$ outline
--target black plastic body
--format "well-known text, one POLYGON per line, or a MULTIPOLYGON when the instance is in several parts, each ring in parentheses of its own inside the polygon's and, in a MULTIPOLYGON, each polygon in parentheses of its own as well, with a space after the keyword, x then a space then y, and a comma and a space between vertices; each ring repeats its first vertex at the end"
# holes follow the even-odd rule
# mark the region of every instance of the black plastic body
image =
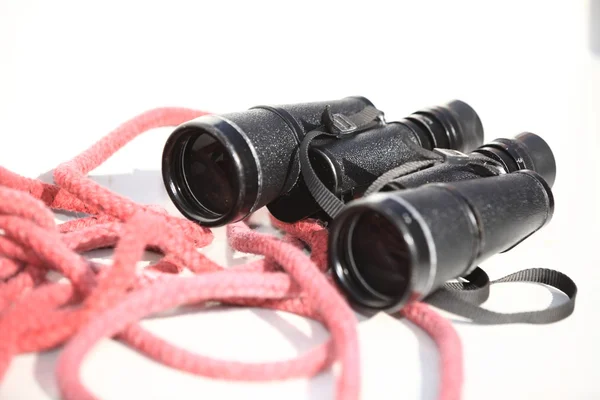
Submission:
POLYGON ((551 221, 555 203, 550 187, 541 176, 531 170, 521 170, 514 173, 450 183, 433 183, 416 188, 389 192, 381 192, 353 202, 335 219, 330 231, 329 260, 335 279, 355 307, 366 312, 378 310, 397 311, 408 301, 420 299, 441 286, 448 280, 462 276, 481 262, 494 254, 508 250, 551 221), (354 240, 367 241, 364 248, 369 249, 378 240, 377 233, 354 238, 352 236, 360 217, 367 212, 375 212, 383 219, 393 225, 393 234, 408 249, 402 257, 390 261, 388 268, 404 268, 404 286, 392 295, 381 293, 361 277, 360 270, 365 267, 355 263, 358 258, 351 245, 354 240))
MULTIPOLYGON (((167 191, 177 208, 188 218, 207 226, 219 226, 242 219, 252 212, 266 205, 275 217, 286 222, 293 222, 316 214, 320 210, 302 180, 297 152, 301 141, 305 134, 321 125, 321 117, 327 105, 333 114, 352 115, 373 104, 364 97, 348 97, 340 100, 279 106, 259 106, 243 112, 206 116, 181 124, 170 136, 164 148, 162 172, 167 191), (217 141, 230 161, 229 192, 234 194, 224 212, 216 212, 203 205, 202 193, 195 196, 186 175, 186 149, 201 135, 209 135, 217 141)), ((397 123, 381 123, 372 129, 342 140, 331 138, 315 141, 311 148, 309 155, 319 176, 333 191, 346 200, 356 196, 381 174, 407 161, 419 159, 418 151, 408 149, 443 147, 469 152, 482 144, 483 128, 478 116, 471 107, 461 101, 453 101, 445 105, 421 110, 397 123)))
POLYGON ((511 139, 498 139, 479 148, 467 155, 457 157, 449 156, 444 163, 403 176, 388 183, 381 191, 388 191, 418 187, 425 184, 437 182, 441 183, 454 182, 509 173, 525 169, 533 170, 542 176, 551 188, 554 184, 556 173, 556 162, 552 151, 546 142, 539 136, 525 131, 511 139))
MULTIPOLYGON (((392 122, 341 140, 330 138, 314 141, 309 151, 309 158, 316 174, 327 187, 331 191, 345 202, 361 196, 368 186, 383 173, 404 163, 424 159, 422 155, 415 151, 415 146, 422 147, 423 143, 416 132, 409 126, 400 122, 392 122)), ((275 218, 285 222, 294 222, 319 213, 320 209, 302 178, 292 190, 284 194, 268 205, 268 209, 275 218)), ((318 219, 329 219, 325 214, 319 214, 318 219)))
MULTIPOLYGON (((478 116, 472 108, 463 102, 455 100, 444 105, 421 110, 400 121, 392 122, 342 140, 330 138, 315 141, 309 151, 309 157, 317 175, 330 190, 345 202, 360 197, 373 181, 386 172, 407 162, 425 160, 427 156, 417 150, 415 146, 429 150, 438 147, 464 151, 474 150, 483 143, 483 128, 478 116)), ((291 223, 309 217, 313 217, 323 220, 329 220, 328 216, 323 213, 303 181, 299 180, 298 184, 290 191, 284 194, 268 205, 268 209, 274 217, 282 221, 291 223)))

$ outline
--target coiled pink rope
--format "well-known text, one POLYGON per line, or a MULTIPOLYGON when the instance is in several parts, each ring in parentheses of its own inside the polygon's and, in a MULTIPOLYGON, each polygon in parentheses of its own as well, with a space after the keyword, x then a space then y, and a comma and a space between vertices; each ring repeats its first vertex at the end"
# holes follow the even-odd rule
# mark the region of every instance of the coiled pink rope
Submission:
MULTIPOLYGON (((212 242, 211 231, 187 220, 171 216, 157 206, 142 206, 95 183, 86 175, 136 136, 150 129, 177 125, 206 113, 182 108, 161 108, 146 112, 125 123, 69 162, 59 165, 54 172, 55 186, 24 177, 0 167, 0 247, 0 380, 4 375, 14 355, 64 345, 56 370, 60 390, 65 399, 95 399, 80 382, 79 369, 88 351, 103 337, 116 337, 156 360, 177 369, 213 378, 247 380, 266 380, 315 375, 338 360, 342 370, 336 382, 336 399, 358 399, 360 395, 359 355, 355 316, 326 275, 327 231, 314 220, 288 224, 273 220, 273 225, 287 233, 283 239, 255 232, 243 223, 230 224, 226 233, 233 249, 265 256, 261 260, 226 269, 213 262, 196 250, 212 242), (265 307, 294 313, 321 321, 331 332, 331 340, 292 360, 255 364, 216 360, 181 349, 142 329, 136 322, 151 314, 184 304, 204 302, 209 300, 239 306, 265 307), (114 246, 112 266, 99 268, 81 255, 87 251, 114 246), (160 261, 138 273, 135 266, 147 248, 164 255, 160 261), (56 226, 51 209, 81 212, 88 215, 56 226), (49 270, 58 272, 67 279, 55 282, 46 279, 49 270), (177 274, 185 268, 196 274, 186 278, 177 274), (304 244, 311 249, 310 257, 303 253, 304 244)), ((401 314, 424 330, 435 340, 440 352, 440 399, 459 399, 462 381, 462 354, 460 341, 450 323, 423 304, 415 303, 406 307, 401 314)))

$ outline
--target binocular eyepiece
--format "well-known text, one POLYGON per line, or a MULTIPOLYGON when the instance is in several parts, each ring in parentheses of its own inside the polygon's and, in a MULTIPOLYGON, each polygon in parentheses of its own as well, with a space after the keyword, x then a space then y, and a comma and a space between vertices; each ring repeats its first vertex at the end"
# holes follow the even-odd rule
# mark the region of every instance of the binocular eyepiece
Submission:
MULTIPOLYGON (((347 97, 340 100, 279 106, 258 106, 244 112, 205 116, 185 123, 176 128, 167 141, 163 153, 162 173, 166 189, 174 204, 184 216, 206 226, 219 226, 242 219, 267 204, 274 217, 286 222, 293 222, 319 212, 319 207, 314 201, 301 176, 298 148, 305 135, 323 125, 322 116, 327 107, 333 114, 354 115, 374 105, 364 97, 347 97)), ((447 104, 418 111, 401 121, 389 123, 381 121, 370 129, 343 140, 332 138, 315 140, 309 151, 310 160, 317 174, 333 193, 345 201, 355 198, 379 176, 390 169, 421 157, 415 148, 432 149, 438 147, 466 151, 473 150, 482 144, 483 128, 480 119, 471 107, 460 101, 452 101, 447 104)))
POLYGON ((548 144, 539 136, 528 132, 524 132, 511 139, 497 139, 488 144, 478 148, 475 152, 491 158, 501 163, 506 172, 512 172, 525 169, 533 170, 543 177, 551 188, 554 183, 556 175, 556 162, 552 151, 548 144))

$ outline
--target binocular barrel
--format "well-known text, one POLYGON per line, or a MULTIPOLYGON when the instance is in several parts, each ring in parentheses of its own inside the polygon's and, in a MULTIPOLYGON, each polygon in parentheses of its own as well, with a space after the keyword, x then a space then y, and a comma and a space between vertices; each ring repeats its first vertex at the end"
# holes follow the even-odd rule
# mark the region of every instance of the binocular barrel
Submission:
POLYGON ((551 188, 554 184, 556 173, 556 162, 552 151, 546 142, 539 136, 525 131, 512 139, 497 139, 488 144, 480 147, 468 155, 463 155, 443 163, 391 180, 381 191, 388 191, 419 187, 425 184, 437 182, 453 182, 490 176, 494 176, 504 173, 509 173, 525 169, 534 171, 541 175, 551 188))
MULTIPOLYGON (((274 216, 283 221, 292 222, 309 216, 320 210, 300 176, 299 145, 305 134, 321 126, 321 116, 328 105, 332 114, 352 115, 374 105, 364 97, 348 97, 340 100, 279 106, 259 106, 243 112, 201 117, 178 126, 168 139, 163 152, 162 174, 168 194, 183 215, 206 226, 219 226, 243 219, 252 212, 266 205, 274 216)), ((482 144, 483 130, 480 119, 471 107, 461 101, 453 101, 443 106, 427 108, 417 112, 397 123, 380 123, 371 129, 344 140, 333 138, 315 140, 308 154, 319 177, 333 192, 346 199, 354 196, 383 173, 419 155, 408 147, 431 149, 435 147, 451 148, 461 151, 471 151, 482 144)))
POLYGON ((321 125, 320 116, 328 104, 335 113, 352 114, 372 105, 367 99, 360 97, 349 97, 340 100, 273 107, 256 107, 243 112, 204 116, 185 123, 176 128, 166 142, 163 152, 162 173, 166 189, 174 204, 184 216, 207 226, 218 226, 240 220, 271 201, 281 193, 291 189, 299 175, 300 163, 296 154, 301 139, 306 131, 312 130, 321 125))
POLYGON ((383 310, 394 313, 409 301, 421 299, 443 285, 445 281, 465 275, 480 262, 497 253, 508 250, 549 222, 553 214, 554 200, 549 184, 537 173, 529 170, 520 170, 513 173, 452 183, 434 183, 411 189, 377 193, 350 203, 335 219, 330 229, 329 262, 335 279, 355 307, 364 311, 383 310))

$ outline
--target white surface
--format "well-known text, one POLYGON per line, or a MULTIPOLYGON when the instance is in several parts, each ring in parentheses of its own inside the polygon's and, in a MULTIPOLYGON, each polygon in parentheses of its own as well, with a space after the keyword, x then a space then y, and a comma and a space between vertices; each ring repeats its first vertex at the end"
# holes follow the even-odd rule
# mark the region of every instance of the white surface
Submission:
MULTIPOLYGON (((309 101, 358 94, 367 96, 393 120, 419 108, 457 97, 470 103, 482 117, 488 140, 528 130, 543 135, 555 152, 558 163, 555 218, 548 227, 512 251, 484 264, 494 278, 527 267, 556 268, 570 275, 580 287, 576 313, 566 321, 546 326, 525 325, 486 327, 455 323, 463 341, 465 363, 464 399, 585 399, 600 398, 598 381, 600 277, 598 249, 598 163, 600 116, 600 60, 593 58, 588 45, 588 2, 442 2, 258 2, 105 1, 101 2, 0 0, 0 164, 33 178, 80 152, 115 126, 139 112, 155 106, 179 105, 219 112, 242 110, 256 104, 309 101)), ((86 360, 82 375, 87 385, 102 398, 201 398, 331 399, 334 378, 330 371, 311 380, 253 384, 209 380, 182 374, 149 361, 120 344, 105 339, 86 360)), ((254 361, 288 358, 323 341, 327 335, 321 325, 293 316, 259 310, 237 309, 194 313, 146 321, 144 325, 174 342, 206 354, 231 359, 254 361)), ((383 315, 360 323, 364 399, 433 399, 437 393, 437 354, 429 338, 408 323, 383 315)), ((158 176, 161 151, 168 129, 141 136, 94 173, 103 183, 139 201, 168 203, 158 176)), ((16 358, 0 388, 1 399, 58 398, 52 371, 57 351, 41 355, 26 355, 16 358)), ((488 306, 495 310, 512 311, 548 305, 553 298, 549 290, 524 284, 495 286, 488 306)), ((217 259, 225 257, 222 231, 208 253, 217 259)))

